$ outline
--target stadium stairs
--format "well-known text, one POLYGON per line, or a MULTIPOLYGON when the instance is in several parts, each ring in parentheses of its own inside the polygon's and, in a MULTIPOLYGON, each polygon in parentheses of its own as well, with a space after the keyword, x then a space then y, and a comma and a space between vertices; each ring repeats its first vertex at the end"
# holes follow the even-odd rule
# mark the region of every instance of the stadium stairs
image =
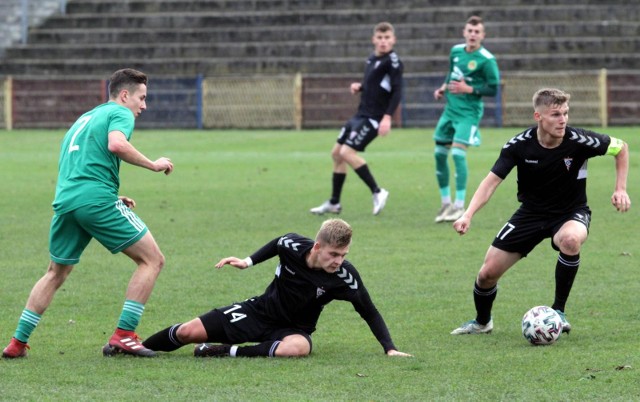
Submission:
POLYGON ((486 20, 487 38, 484 45, 497 56, 502 71, 546 71, 600 69, 640 69, 640 9, 632 0, 582 1, 579 7, 572 1, 538 1, 536 6, 525 0, 406 0, 402 1, 374 0, 137 0, 113 2, 98 0, 68 0, 65 15, 53 15, 29 30, 28 45, 14 44, 6 48, 0 63, 0 75, 29 76, 101 77, 123 66, 138 68, 150 74, 170 76, 249 74, 306 73, 361 74, 363 57, 370 52, 372 28, 377 21, 388 20, 396 26, 398 39, 397 50, 404 62, 406 72, 444 72, 448 64, 448 51, 453 44, 461 42, 463 21, 471 14, 479 14, 486 20))

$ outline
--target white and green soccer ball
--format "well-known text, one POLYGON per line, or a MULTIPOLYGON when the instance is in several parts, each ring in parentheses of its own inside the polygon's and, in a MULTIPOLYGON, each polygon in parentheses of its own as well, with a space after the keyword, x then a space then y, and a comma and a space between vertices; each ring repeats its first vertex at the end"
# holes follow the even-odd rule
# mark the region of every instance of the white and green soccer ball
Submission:
POLYGON ((522 319, 522 332, 525 339, 534 345, 546 345, 554 343, 560 336, 562 332, 562 320, 559 314, 553 308, 546 306, 536 306, 526 312, 522 319))

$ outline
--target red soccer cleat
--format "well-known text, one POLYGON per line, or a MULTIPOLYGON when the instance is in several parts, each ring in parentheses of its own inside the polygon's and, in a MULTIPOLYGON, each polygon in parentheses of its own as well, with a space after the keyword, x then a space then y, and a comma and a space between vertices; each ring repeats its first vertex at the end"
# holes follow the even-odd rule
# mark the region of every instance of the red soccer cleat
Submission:
POLYGON ((117 329, 108 342, 102 349, 103 355, 109 357, 122 353, 136 356, 147 357, 155 357, 157 353, 143 346, 139 337, 134 331, 128 331, 117 329))
POLYGON ((29 345, 20 341, 15 338, 12 338, 9 344, 3 351, 2 358, 19 358, 27 356, 27 349, 30 349, 29 345))

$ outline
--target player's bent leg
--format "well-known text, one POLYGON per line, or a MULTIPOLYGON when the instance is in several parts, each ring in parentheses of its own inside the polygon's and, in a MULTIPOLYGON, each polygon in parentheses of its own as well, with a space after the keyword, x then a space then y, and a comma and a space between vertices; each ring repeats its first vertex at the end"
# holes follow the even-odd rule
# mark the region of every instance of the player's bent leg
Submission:
POLYGON ((521 257, 520 253, 509 252, 501 250, 493 246, 490 246, 485 256, 485 259, 477 277, 477 285, 482 288, 490 288, 497 285, 499 280, 507 270, 517 262, 521 257))
POLYGON ((304 336, 297 334, 292 334, 284 337, 277 347, 275 351, 275 357, 301 357, 308 356, 311 351, 311 346, 308 340, 304 336))
POLYGON ((345 162, 341 155, 341 150, 344 146, 342 144, 336 143, 332 149, 331 152, 331 157, 334 163, 334 171, 345 172, 346 172, 346 169, 345 162))
POLYGON ((74 266, 72 265, 64 265, 51 261, 45 274, 34 286, 32 289, 26 304, 26 308, 31 311, 35 312, 39 314, 43 314, 50 304, 56 292, 65 281, 72 270, 74 266))
POLYGON ((183 344, 196 343, 200 343, 208 341, 208 335, 204 326, 201 319, 198 317, 188 322, 183 324, 177 329, 176 333, 176 337, 179 342, 183 344))
POLYGON ((149 230, 140 240, 123 251, 128 256, 136 263, 138 267, 130 280, 126 295, 127 299, 136 301, 144 304, 148 299, 154 287, 156 280, 165 264, 165 258, 149 230))
POLYGON ((466 322, 451 332, 452 335, 473 334, 487 334, 492 332, 493 328, 493 321, 491 317, 492 306, 496 296, 497 290, 497 284, 502 275, 516 262, 521 258, 521 254, 503 251, 491 245, 488 250, 483 264, 479 272, 474 285, 474 302, 477 315, 475 319, 466 322))
POLYGON ((137 264, 137 268, 130 280, 126 293, 125 305, 118 323, 118 327, 102 350, 104 356, 113 356, 119 354, 126 354, 144 357, 152 357, 156 356, 155 352, 145 347, 135 330, 144 309, 144 305, 147 301, 154 287, 157 278, 165 263, 165 259, 149 230, 140 240, 122 251, 137 264))
POLYGON ((569 220, 563 224, 559 231, 553 236, 553 242, 559 249, 563 253, 569 255, 574 255, 579 254, 583 243, 587 240, 588 234, 588 230, 584 223, 573 220, 569 220))

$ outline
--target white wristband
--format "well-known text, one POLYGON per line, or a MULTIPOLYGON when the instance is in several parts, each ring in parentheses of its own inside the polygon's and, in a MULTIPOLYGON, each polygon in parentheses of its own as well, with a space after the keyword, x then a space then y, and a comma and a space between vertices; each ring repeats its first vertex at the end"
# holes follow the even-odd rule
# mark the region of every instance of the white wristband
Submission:
POLYGON ((247 263, 247 267, 249 267, 253 266, 253 262, 251 258, 252 257, 247 257, 242 261, 245 261, 247 263))

